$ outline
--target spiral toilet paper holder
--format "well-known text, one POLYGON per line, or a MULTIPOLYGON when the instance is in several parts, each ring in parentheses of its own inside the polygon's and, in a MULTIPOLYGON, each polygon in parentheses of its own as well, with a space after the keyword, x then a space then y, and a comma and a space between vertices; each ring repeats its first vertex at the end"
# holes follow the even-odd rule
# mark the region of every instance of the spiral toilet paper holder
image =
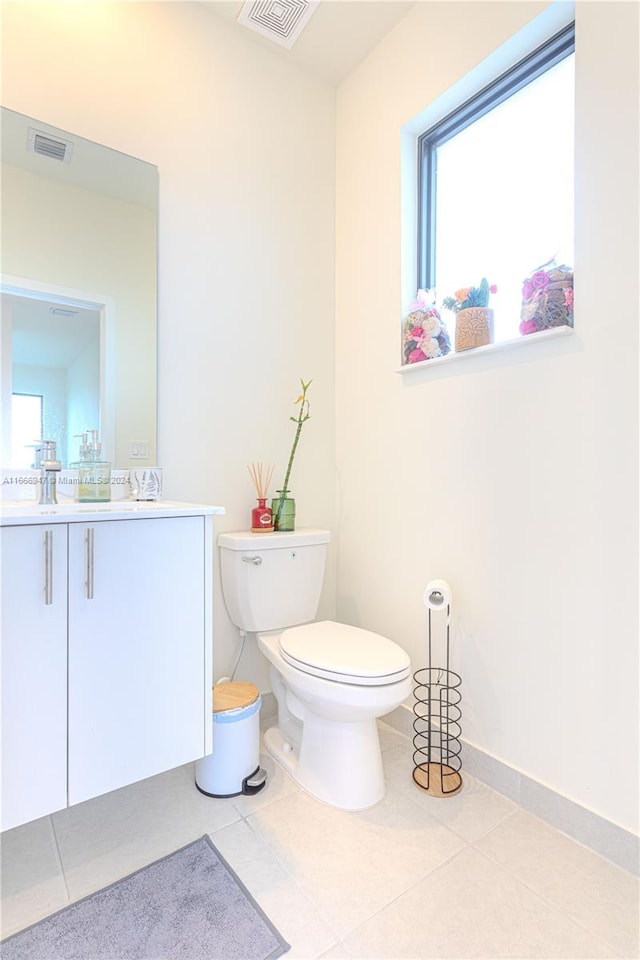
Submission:
POLYGON ((451 590, 446 581, 438 580, 428 584, 424 594, 424 601, 428 613, 427 666, 416 671, 413 676, 415 682, 414 695, 413 780, 423 790, 433 796, 440 797, 454 796, 462 789, 461 728, 461 676, 450 667, 450 646, 451 590), (446 609, 446 639, 444 647, 444 666, 434 666, 434 644, 432 638, 432 613, 439 617, 446 609))

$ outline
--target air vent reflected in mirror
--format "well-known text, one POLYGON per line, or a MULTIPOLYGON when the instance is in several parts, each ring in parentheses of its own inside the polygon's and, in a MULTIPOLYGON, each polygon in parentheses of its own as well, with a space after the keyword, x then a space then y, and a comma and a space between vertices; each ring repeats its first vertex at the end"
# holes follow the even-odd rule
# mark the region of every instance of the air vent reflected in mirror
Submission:
POLYGON ((36 153, 49 158, 58 160, 64 163, 69 163, 70 161, 74 145, 70 142, 54 138, 32 128, 28 129, 28 140, 27 147, 29 151, 36 153))

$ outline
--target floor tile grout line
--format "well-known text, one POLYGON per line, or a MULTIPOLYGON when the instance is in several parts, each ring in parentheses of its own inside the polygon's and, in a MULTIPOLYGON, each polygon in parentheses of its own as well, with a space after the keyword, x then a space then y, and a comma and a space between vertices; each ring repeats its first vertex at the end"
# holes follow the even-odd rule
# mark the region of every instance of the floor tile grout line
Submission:
MULTIPOLYGON (((597 857, 607 864, 638 880, 638 876, 607 857, 592 847, 569 834, 524 806, 520 803, 490 784, 469 773, 468 776, 472 776, 475 781, 491 792, 513 804, 514 808, 482 834, 473 840, 468 842, 474 843, 486 836, 493 830, 502 825, 511 817, 517 813, 523 813, 533 817, 548 828, 597 857)), ((461 836, 454 828, 444 821, 439 819, 436 814, 429 814, 457 835, 461 836)), ((406 790, 407 797, 417 803, 416 796, 406 790)), ((410 743, 410 739, 400 731, 396 730, 398 734, 410 743)))
POLYGON ((461 854, 467 850, 473 845, 465 840, 464 846, 438 864, 383 906, 369 917, 359 923, 342 937, 343 941, 348 937, 355 933, 362 927, 369 923, 376 917, 410 892, 426 880, 430 878, 450 864, 461 854))
POLYGON ((351 929, 342 934, 338 934, 315 902, 306 891, 305 887, 297 881, 280 860, 276 851, 266 839, 254 829, 254 833, 261 837, 274 850, 274 854, 285 870, 302 890, 315 908, 338 938, 339 942, 343 941, 363 925, 369 922, 416 886, 451 862, 460 854, 471 846, 470 842, 456 834, 456 839, 462 840, 463 846, 440 863, 429 870, 421 877, 399 893, 391 900, 386 903, 367 918, 351 929))
MULTIPOLYGON (((347 947, 342 937, 331 947, 327 949, 332 950, 338 948, 345 956, 346 960, 357 960, 352 953, 347 947)), ((321 960, 328 952, 328 950, 323 952, 320 956, 319 960, 321 960)))
POLYGON ((547 829, 580 848, 587 853, 640 884, 640 877, 614 861, 609 859, 597 850, 576 838, 534 812, 516 803, 516 808, 511 814, 519 813, 533 818, 547 829))
MULTIPOLYGON (((637 870, 638 864, 634 861, 635 870, 615 860, 609 858, 599 849, 578 837, 571 834, 550 820, 546 819, 523 804, 519 786, 517 799, 510 793, 504 791, 499 787, 475 774, 469 774, 479 783, 500 796, 510 801, 516 805, 517 809, 534 817, 544 824, 608 863, 630 875, 633 879, 640 880, 640 874, 637 870)), ((402 737, 411 745, 411 735, 406 734, 401 730, 390 723, 382 721, 397 734, 402 737)), ((597 816, 601 816, 585 807, 586 812, 597 816)), ((528 775, 517 772, 519 779, 528 775)), ((614 827, 619 825, 602 818, 607 823, 611 823, 614 827)), ((562 793, 557 795, 559 799, 563 797, 562 793)), ((465 768, 463 763, 463 773, 465 768)))
POLYGON ((502 826, 517 813, 517 807, 510 811, 490 827, 472 840, 468 841, 470 844, 474 844, 487 837, 494 830, 502 826))
POLYGON ((51 827, 53 835, 56 852, 64 886, 67 903, 71 903, 71 898, 60 848, 58 836, 53 815, 50 815, 49 818, 51 822, 51 827))
MULTIPOLYGON (((466 843, 474 843, 486 836, 497 827, 503 824, 518 811, 517 805, 488 828, 483 833, 471 840, 467 837, 462 836, 451 824, 441 819, 434 813, 427 809, 418 799, 420 795, 409 791, 402 790, 403 794, 407 797, 428 816, 432 817, 435 821, 461 839, 466 843)), ((461 792, 460 796, 464 795, 461 792)))
POLYGON ((290 870, 286 864, 278 854, 277 849, 262 832, 256 829, 254 825, 247 820, 246 823, 253 833, 260 841, 264 843, 286 875, 290 880, 301 892, 304 897, 316 912, 332 934, 336 939, 339 944, 343 938, 334 928, 332 922, 328 919, 323 911, 311 896, 304 885, 290 870))
POLYGON ((621 960, 622 956, 611 943, 600 935, 586 927, 582 921, 576 917, 568 910, 552 900, 549 896, 545 894, 520 877, 506 866, 493 858, 488 852, 478 849, 473 842, 470 846, 480 855, 503 873, 509 876, 519 884, 524 887, 542 900, 555 911, 563 915, 583 930, 594 940, 612 952, 613 956, 612 960, 621 960))
MULTIPOLYGON (((519 812, 532 817, 550 831, 557 834, 595 856, 605 864, 613 867, 627 875, 627 871, 600 854, 576 840, 534 814, 517 805, 500 820, 479 836, 470 841, 459 835, 452 827, 441 821, 425 807, 424 813, 463 842, 463 846, 441 863, 431 868, 426 874, 373 913, 371 917, 359 923, 351 930, 339 935, 308 893, 304 885, 293 875, 279 855, 278 850, 256 826, 260 821, 260 814, 282 800, 288 800, 300 793, 307 794, 298 787, 290 792, 275 798, 267 803, 262 803, 256 810, 239 811, 235 804, 231 805, 236 818, 229 823, 215 827, 212 836, 218 831, 243 821, 265 846, 271 857, 278 863, 285 874, 323 922, 335 941, 325 952, 335 949, 344 943, 346 939, 411 890, 425 879, 443 868, 465 850, 470 848, 482 856, 484 860, 493 863, 500 872, 508 876, 522 888, 528 890, 557 913, 566 917, 571 923, 580 928, 595 942, 608 949, 612 958, 618 958, 622 955, 610 944, 608 939, 591 930, 568 910, 521 878, 512 870, 478 847, 482 840, 494 831, 499 829, 519 812)), ((58 863, 61 872, 68 901, 71 901, 61 850, 60 841, 64 835, 64 821, 54 820, 55 815, 50 815, 50 819, 58 863), (59 838, 55 822, 61 822, 61 833, 59 838)), ((290 848, 285 844, 279 844, 284 856, 290 848)), ((288 775, 280 768, 281 773, 288 779, 288 775)), ((410 795, 403 791, 404 796, 410 795)), ((494 790, 489 785, 487 789, 494 790)), ((344 950, 349 951, 345 945, 344 950)))
MULTIPOLYGON (((332 932, 341 942, 362 924, 359 924, 345 934, 341 935, 337 933, 329 920, 308 893, 305 886, 299 882, 297 878, 293 876, 285 864, 278 855, 277 848, 246 819, 245 821, 255 835, 263 841, 273 853, 274 857, 289 877, 302 891, 307 899, 322 918, 332 932)), ((434 867, 391 900, 376 911, 362 923, 368 922, 397 899, 438 870, 443 867, 471 845, 471 842, 457 834, 427 811, 421 808, 422 812, 441 827, 451 833, 464 844, 456 852, 434 867)), ((292 795, 288 794, 269 805, 272 806, 276 803, 292 795)), ((300 789, 296 792, 303 793, 307 792, 300 789)), ((508 816, 512 815, 515 811, 510 811, 508 816)), ((416 806, 420 807, 420 804, 416 802, 416 806)))
POLYGON ((297 789, 290 790, 290 792, 266 802, 263 801, 259 806, 254 809, 244 812, 238 808, 238 807, 234 802, 233 805, 234 809, 236 810, 240 818, 246 821, 250 817, 264 809, 272 806, 282 800, 300 791, 299 786, 297 789))

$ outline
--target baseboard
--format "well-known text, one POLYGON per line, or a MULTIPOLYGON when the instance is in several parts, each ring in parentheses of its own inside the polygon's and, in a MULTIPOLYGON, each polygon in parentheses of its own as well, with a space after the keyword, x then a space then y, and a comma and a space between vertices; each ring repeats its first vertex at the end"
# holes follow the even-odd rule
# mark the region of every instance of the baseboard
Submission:
POLYGON ((262 693, 261 718, 264 719, 270 719, 277 715, 277 702, 275 696, 272 692, 262 693))
MULTIPOLYGON (((511 767, 463 739, 462 744, 462 769, 507 797, 524 809, 635 876, 640 875, 640 838, 511 767)), ((408 737, 413 738, 413 711, 403 704, 380 719, 408 737)))

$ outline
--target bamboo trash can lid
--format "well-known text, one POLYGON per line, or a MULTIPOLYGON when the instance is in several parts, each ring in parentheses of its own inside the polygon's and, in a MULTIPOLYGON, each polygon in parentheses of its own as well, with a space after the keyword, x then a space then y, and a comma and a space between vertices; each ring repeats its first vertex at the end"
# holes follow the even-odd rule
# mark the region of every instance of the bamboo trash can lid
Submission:
POLYGON ((219 713, 248 706, 256 701, 260 694, 259 689, 254 684, 247 682, 225 682, 214 686, 212 692, 212 707, 213 713, 219 713))

